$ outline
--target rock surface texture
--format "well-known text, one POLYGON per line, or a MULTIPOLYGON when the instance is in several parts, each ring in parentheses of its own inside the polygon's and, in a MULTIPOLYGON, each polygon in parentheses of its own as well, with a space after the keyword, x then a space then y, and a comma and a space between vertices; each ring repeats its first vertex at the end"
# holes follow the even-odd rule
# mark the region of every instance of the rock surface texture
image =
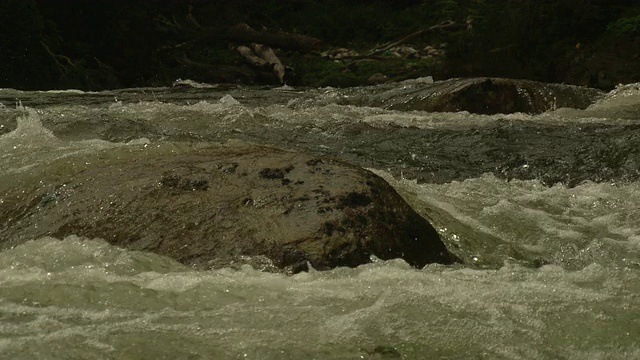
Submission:
POLYGON ((368 90, 364 97, 357 94, 352 94, 353 90, 347 89, 342 103, 349 104, 381 107, 386 109, 408 111, 415 110, 433 112, 451 112, 466 111, 479 114, 505 114, 518 112, 535 114, 563 107, 581 109, 586 108, 605 94, 598 89, 560 84, 551 84, 525 80, 497 78, 467 78, 463 79, 452 79, 430 83, 426 83, 407 81, 404 87, 382 85, 368 90))
POLYGON ((448 264, 457 260, 447 250, 430 224, 420 216, 381 178, 368 171, 341 161, 240 142, 229 142, 222 145, 192 145, 172 143, 146 148, 131 146, 97 154, 94 159, 83 158, 85 164, 71 166, 68 158, 49 164, 34 176, 33 185, 21 187, 21 192, 2 189, 6 194, 0 208, 2 248, 47 235, 61 238, 73 234, 94 238, 102 238, 117 246, 162 254, 198 268, 214 268, 236 263, 244 257, 266 257, 277 268, 295 272, 307 269, 308 263, 318 270, 341 266, 356 266, 370 261, 371 254, 382 259, 402 258, 417 268, 433 262, 448 264))

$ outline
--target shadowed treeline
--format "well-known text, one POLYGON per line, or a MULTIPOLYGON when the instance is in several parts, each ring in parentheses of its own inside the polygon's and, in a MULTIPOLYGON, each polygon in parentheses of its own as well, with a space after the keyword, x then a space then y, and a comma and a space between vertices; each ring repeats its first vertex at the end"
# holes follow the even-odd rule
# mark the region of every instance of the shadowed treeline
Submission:
POLYGON ((204 82, 218 82, 276 84, 278 80, 268 71, 254 68, 235 52, 235 47, 253 39, 233 31, 235 25, 244 23, 261 35, 286 34, 277 44, 269 44, 284 64, 295 69, 292 84, 314 86, 347 86, 368 83, 374 74, 384 81, 429 75, 441 78, 460 76, 502 76, 590 86, 608 89, 618 83, 639 81, 640 67, 640 5, 631 0, 501 0, 489 1, 467 0, 405 0, 383 1, 296 0, 184 1, 152 0, 140 1, 5 0, 0 3, 0 87, 27 89, 69 88, 98 89, 169 84, 177 78, 189 78, 204 82), (287 48, 282 41, 298 34, 317 39, 320 46, 312 49, 287 48), (391 48, 383 52, 374 50, 395 42, 412 52, 433 49, 434 56, 407 55, 391 48), (444 21, 454 25, 426 31, 444 21), (346 48, 336 60, 333 49, 346 48))

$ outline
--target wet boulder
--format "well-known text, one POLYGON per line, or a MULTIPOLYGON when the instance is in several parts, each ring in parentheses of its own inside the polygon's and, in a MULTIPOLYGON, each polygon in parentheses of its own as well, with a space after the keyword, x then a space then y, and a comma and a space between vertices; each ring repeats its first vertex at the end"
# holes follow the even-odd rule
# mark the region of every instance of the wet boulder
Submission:
POLYGON ((417 268, 433 262, 448 264, 455 260, 442 243, 433 227, 404 201, 389 184, 371 172, 338 160, 240 142, 231 141, 225 144, 201 145, 170 143, 145 147, 132 145, 106 151, 79 159, 67 158, 48 164, 32 175, 31 183, 12 190, 2 189, 5 195, 0 211, 2 248, 47 235, 61 238, 72 234, 94 238, 102 238, 117 246, 162 254, 198 268, 211 268, 227 266, 252 258, 266 258, 276 268, 294 272, 305 270, 308 263, 317 269, 328 269, 339 266, 356 266, 370 261, 371 254, 381 259, 402 258, 417 268))
POLYGON ((376 89, 372 89, 363 96, 357 94, 345 93, 343 104, 365 105, 394 110, 410 111, 414 110, 434 112, 451 112, 466 111, 479 114, 505 114, 518 112, 535 114, 563 107, 581 109, 585 108, 604 95, 600 90, 584 87, 560 84, 553 84, 524 80, 497 78, 470 78, 466 79, 452 79, 430 83, 418 81, 408 81, 391 85, 380 86, 376 89))

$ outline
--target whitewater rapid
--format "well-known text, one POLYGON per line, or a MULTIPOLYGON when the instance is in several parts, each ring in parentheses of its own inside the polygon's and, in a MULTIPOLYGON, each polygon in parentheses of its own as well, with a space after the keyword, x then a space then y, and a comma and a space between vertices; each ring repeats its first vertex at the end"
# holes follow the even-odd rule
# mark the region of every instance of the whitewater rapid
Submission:
POLYGON ((637 84, 619 88, 586 110, 561 109, 542 114, 480 115, 461 113, 404 112, 332 103, 333 93, 258 90, 232 93, 199 93, 197 100, 132 101, 124 95, 108 101, 83 100, 81 93, 8 93, 16 97, 47 97, 44 105, 21 107, 5 102, 0 111, 0 197, 36 175, 39 167, 57 159, 67 159, 78 167, 91 155, 124 148, 134 151, 169 141, 220 141, 235 138, 345 158, 371 170, 389 182, 413 208, 432 222, 449 248, 466 261, 456 266, 429 265, 417 270, 400 260, 374 261, 354 269, 345 268, 288 275, 261 272, 248 266, 200 272, 161 256, 116 248, 101 239, 43 237, 0 251, 0 354, 7 359, 115 359, 528 359, 640 359, 640 184, 637 180, 639 160, 633 151, 640 114, 637 84), (582 143, 584 152, 570 152, 582 143))

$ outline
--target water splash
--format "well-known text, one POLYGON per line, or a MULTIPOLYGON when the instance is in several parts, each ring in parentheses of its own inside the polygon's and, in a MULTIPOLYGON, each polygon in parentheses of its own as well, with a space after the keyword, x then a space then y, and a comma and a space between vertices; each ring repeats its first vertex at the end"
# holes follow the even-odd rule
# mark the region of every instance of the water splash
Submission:
POLYGON ((401 260, 379 261, 353 269, 339 268, 331 271, 302 273, 294 276, 259 272, 248 267, 239 270, 193 271, 163 257, 113 248, 100 241, 72 237, 62 240, 43 238, 0 254, 0 334, 0 352, 14 359, 28 359, 46 353, 48 358, 61 359, 73 354, 83 357, 197 357, 283 359, 306 358, 365 358, 386 355, 396 358, 467 358, 477 356, 508 359, 529 358, 552 359, 560 354, 569 360, 599 355, 620 357, 640 355, 635 334, 639 328, 640 303, 635 295, 640 289, 635 273, 593 265, 572 273, 552 264, 533 270, 512 263, 497 270, 458 269, 435 265, 416 271, 401 260))

